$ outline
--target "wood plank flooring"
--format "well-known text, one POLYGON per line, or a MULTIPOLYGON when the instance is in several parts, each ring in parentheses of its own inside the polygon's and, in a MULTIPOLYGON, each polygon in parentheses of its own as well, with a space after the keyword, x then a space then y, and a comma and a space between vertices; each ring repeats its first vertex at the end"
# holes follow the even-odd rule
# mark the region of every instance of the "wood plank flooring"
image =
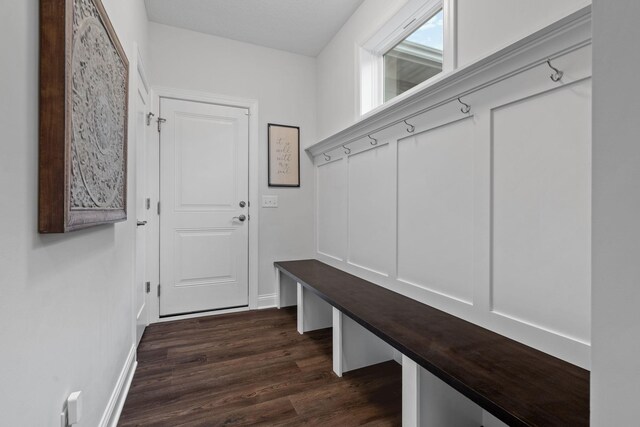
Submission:
POLYGON ((254 311, 150 325, 145 332, 138 351, 138 366, 118 426, 242 426, 253 425, 286 426, 314 425, 319 426, 401 426, 401 367, 393 361, 350 372, 339 378, 332 372, 331 328, 299 335, 296 329, 296 310, 289 308, 254 311))

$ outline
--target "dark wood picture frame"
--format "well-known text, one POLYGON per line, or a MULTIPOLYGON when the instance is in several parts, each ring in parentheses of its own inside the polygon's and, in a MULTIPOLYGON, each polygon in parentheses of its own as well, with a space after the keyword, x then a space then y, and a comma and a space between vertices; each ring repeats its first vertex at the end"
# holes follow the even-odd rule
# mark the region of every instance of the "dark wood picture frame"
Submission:
POLYGON ((300 188, 300 128, 296 126, 268 123, 268 187, 281 187, 300 188), (272 141, 272 131, 276 131, 279 129, 283 129, 287 130, 294 129, 296 134, 294 145, 295 152, 288 161, 278 157, 274 158, 272 149, 278 150, 279 148, 275 146, 276 142, 272 141), (276 173, 284 167, 288 167, 292 164, 289 162, 295 162, 295 167, 298 170, 291 173, 285 173, 286 177, 278 181, 272 174, 276 173), (292 183, 292 178, 295 179, 292 183))
MULTIPOLYGON (((39 206, 38 229, 40 233, 62 233, 102 224, 127 220, 127 155, 129 62, 101 0, 40 0, 40 74, 39 105, 39 206), (117 114, 112 114, 112 105, 103 99, 92 101, 93 108, 116 119, 100 127, 99 113, 93 112, 93 123, 104 132, 94 139, 110 144, 116 139, 115 148, 106 147, 117 160, 113 169, 118 175, 106 190, 118 195, 110 202, 72 206, 72 184, 80 182, 80 177, 74 177, 73 152, 74 124, 73 91, 74 17, 74 13, 89 13, 88 9, 91 14, 89 23, 101 31, 102 40, 108 44, 110 59, 115 66, 118 92, 103 90, 101 98, 118 97, 117 114), (117 123, 115 138, 108 125, 117 123), (79 3, 83 9, 74 10, 79 3)), ((108 175, 113 172, 96 171, 95 165, 91 163, 95 176, 108 175)), ((92 55, 95 51, 83 45, 83 55, 92 55)), ((95 78, 102 82, 108 80, 99 78, 109 73, 104 70, 95 78)), ((105 58, 108 54, 101 50, 97 52, 99 58, 105 58)), ((99 157, 98 148, 92 148, 93 157, 99 157)), ((108 187, 95 177, 96 186, 108 187)), ((81 66, 83 72, 90 73, 92 69, 84 68, 86 61, 81 66)), ((109 83, 104 83, 103 88, 110 88, 109 83)), ((90 128, 80 130, 89 134, 90 128)), ((89 168, 84 161, 81 168, 89 168)), ((107 160, 103 158, 102 163, 107 164, 107 160)), ((81 163, 77 159, 76 168, 81 163)))

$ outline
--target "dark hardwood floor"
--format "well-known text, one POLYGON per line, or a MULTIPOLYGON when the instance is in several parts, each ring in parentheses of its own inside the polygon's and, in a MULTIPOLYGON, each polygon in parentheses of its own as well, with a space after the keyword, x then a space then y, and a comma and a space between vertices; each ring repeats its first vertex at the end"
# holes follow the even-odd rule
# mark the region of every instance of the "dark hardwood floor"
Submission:
POLYGON ((296 311, 290 308, 247 312, 150 325, 146 330, 138 351, 138 366, 118 426, 240 426, 253 425, 286 426, 312 425, 323 426, 401 426, 401 367, 392 361, 351 372, 339 379, 332 371, 331 328, 299 335, 296 329, 296 311))

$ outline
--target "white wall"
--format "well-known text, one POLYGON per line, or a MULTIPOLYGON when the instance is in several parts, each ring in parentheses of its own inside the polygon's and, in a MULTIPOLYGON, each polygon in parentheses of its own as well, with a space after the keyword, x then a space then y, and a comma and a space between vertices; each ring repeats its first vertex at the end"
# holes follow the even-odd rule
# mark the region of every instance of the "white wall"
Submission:
POLYGON ((462 66, 517 40, 529 34, 590 3, 588 0, 457 0, 458 12, 458 65, 462 66))
POLYGON ((408 0, 365 0, 356 11, 322 51, 317 58, 318 113, 317 117, 318 139, 322 139, 352 124, 357 118, 359 107, 359 99, 358 78, 359 66, 356 60, 359 46, 363 44, 389 19, 405 4, 408 0))
POLYGON ((640 230, 638 215, 640 211, 640 145, 638 141, 640 125, 636 115, 640 109, 640 93, 637 70, 640 66, 640 51, 629 43, 640 38, 640 29, 637 24, 640 13, 640 2, 633 0, 618 1, 613 8, 610 1, 595 0, 593 7, 594 88, 593 107, 593 297, 591 400, 591 426, 629 426, 638 424, 638 404, 640 398, 640 230))
MULTIPOLYGON (((134 341, 133 289, 134 217, 130 210, 128 222, 61 235, 38 235, 37 229, 38 101, 38 0, 12 0, 4 2, 0 22, 0 51, 2 55, 2 78, 0 82, 0 127, 3 133, 0 160, 0 315, 0 341, 2 360, 0 367, 0 399, 3 412, 2 425, 60 426, 59 415, 69 392, 82 389, 84 397, 84 414, 81 426, 94 427, 98 425, 134 341)), ((133 42, 146 43, 146 15, 142 1, 120 0, 104 0, 105 4, 129 58, 133 58, 133 42)), ((131 150, 129 160, 129 206, 134 206, 135 150, 131 150)))
MULTIPOLYGON (((259 261, 259 294, 265 296, 275 293, 273 262, 277 260, 307 258, 313 256, 313 203, 314 181, 312 163, 304 151, 301 152, 301 188, 268 188, 267 183, 267 123, 275 123, 299 126, 301 130, 301 146, 305 147, 316 141, 316 113, 315 59, 281 51, 158 24, 150 23, 150 77, 152 85, 205 92, 239 98, 257 99, 259 104, 259 165, 260 197, 264 194, 277 195, 279 199, 279 209, 260 209, 259 261)), ((261 203, 260 199, 251 203, 261 203)))
MULTIPOLYGON (((362 45, 377 32, 381 26, 406 4, 407 0, 366 0, 318 56, 318 139, 323 139, 358 121, 359 107, 357 47, 362 45)), ((457 26, 458 66, 464 65, 517 40, 553 22, 563 16, 589 3, 588 0, 457 0, 457 26)))

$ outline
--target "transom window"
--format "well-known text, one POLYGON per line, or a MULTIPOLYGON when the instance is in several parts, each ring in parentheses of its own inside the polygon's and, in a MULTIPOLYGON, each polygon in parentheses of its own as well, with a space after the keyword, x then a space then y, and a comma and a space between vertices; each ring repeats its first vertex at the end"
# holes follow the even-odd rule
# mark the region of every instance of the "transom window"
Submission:
POLYGON ((384 103, 434 76, 442 71, 443 67, 443 10, 441 9, 421 26, 383 55, 384 65, 384 103))
POLYGON ((443 71, 448 72, 456 68, 455 35, 457 30, 453 27, 456 21, 455 0, 408 0, 406 5, 381 28, 365 43, 359 48, 360 90, 360 115, 364 115, 379 106, 426 82, 443 71))

